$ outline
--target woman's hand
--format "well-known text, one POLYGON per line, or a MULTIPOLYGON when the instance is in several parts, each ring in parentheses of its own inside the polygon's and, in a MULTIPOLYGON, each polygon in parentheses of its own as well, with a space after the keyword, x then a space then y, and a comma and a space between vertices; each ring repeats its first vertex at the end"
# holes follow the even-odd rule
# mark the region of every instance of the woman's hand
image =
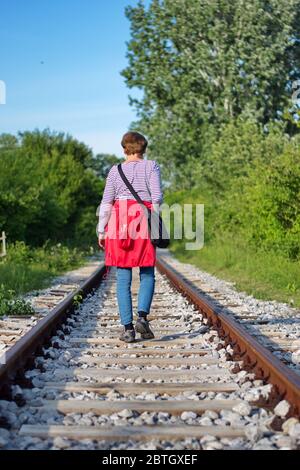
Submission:
POLYGON ((98 242, 100 249, 104 251, 105 247, 105 240, 106 236, 105 232, 103 233, 99 233, 98 236, 98 242))

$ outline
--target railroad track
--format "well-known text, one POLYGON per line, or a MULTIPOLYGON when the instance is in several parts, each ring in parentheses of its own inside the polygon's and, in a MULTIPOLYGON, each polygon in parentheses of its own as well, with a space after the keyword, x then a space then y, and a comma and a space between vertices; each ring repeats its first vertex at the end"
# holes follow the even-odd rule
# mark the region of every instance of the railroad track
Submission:
MULTIPOLYGON (((7 351, 5 364, 0 367, 1 394, 4 400, 0 401, 0 446, 13 449, 47 449, 51 448, 96 449, 283 449, 298 448, 300 443, 299 417, 300 378, 231 316, 226 314, 199 291, 199 284, 188 279, 191 273, 178 265, 166 256, 161 256, 158 263, 157 284, 151 315, 152 324, 156 335, 155 340, 124 344, 118 340, 119 327, 115 295, 115 271, 111 271, 107 279, 102 280, 105 270, 102 266, 74 293, 70 294, 44 318, 7 351), (80 291, 87 296, 80 308, 74 310, 73 297, 80 291), (92 295, 88 293, 97 286, 92 295)), ((138 286, 137 275, 133 278, 134 307, 138 286)))
POLYGON ((286 365, 300 375, 300 311, 287 305, 272 301, 268 302, 255 299, 242 293, 239 293, 232 289, 231 284, 219 280, 208 274, 200 271, 193 266, 179 262, 169 254, 164 254, 162 259, 166 261, 171 268, 180 272, 187 282, 191 282, 196 290, 200 293, 203 299, 214 309, 222 312, 227 316, 234 319, 236 321, 286 365))

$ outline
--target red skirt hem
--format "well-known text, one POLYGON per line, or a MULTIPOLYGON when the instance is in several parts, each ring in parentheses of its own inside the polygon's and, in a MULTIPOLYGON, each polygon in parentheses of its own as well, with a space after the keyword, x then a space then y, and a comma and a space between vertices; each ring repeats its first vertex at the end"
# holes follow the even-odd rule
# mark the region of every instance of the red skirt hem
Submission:
MULTIPOLYGON (((148 233, 148 222, 139 204, 134 200, 127 200, 121 201, 117 200, 114 204, 110 220, 106 228, 105 251, 105 265, 124 268, 143 267, 153 267, 156 263, 156 250, 152 243, 148 233), (136 236, 130 236, 130 233, 133 234, 132 227, 136 236), (122 227, 122 237, 120 234, 120 227, 122 227), (126 233, 124 237, 124 229, 126 233)), ((152 204, 146 200, 144 203, 149 209, 152 209, 152 204)))

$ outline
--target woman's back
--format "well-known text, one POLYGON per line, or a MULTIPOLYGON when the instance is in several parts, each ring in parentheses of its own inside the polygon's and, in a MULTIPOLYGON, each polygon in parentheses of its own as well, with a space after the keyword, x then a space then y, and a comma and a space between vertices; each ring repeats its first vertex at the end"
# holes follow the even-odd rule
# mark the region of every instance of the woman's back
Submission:
MULTIPOLYGON (((160 168, 156 162, 151 160, 141 160, 139 161, 132 161, 122 164, 122 168, 125 175, 142 200, 151 202, 157 204, 161 204, 162 198, 160 168)), ((108 175, 106 187, 103 196, 102 203, 111 203, 115 200, 124 199, 135 199, 121 178, 118 171, 117 164, 111 168, 108 175)))

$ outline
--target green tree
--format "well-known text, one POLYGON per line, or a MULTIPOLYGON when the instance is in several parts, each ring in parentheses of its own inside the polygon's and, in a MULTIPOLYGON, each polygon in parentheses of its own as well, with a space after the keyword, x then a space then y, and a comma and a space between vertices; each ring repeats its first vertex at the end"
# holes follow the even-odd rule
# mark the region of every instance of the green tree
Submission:
POLYGON ((12 136, 0 136, 0 228, 6 231, 10 241, 22 240, 31 245, 42 245, 46 240, 57 241, 70 241, 76 243, 83 242, 90 243, 95 240, 96 214, 96 209, 100 201, 103 188, 103 182, 90 167, 92 159, 92 154, 89 148, 69 136, 45 131, 26 132, 18 135, 17 144, 12 136), (6 145, 1 146, 1 142, 14 142, 14 145, 6 145))
POLYGON ((17 147, 18 143, 18 138, 10 134, 5 134, 5 133, 0 135, 0 150, 9 149, 17 147))
POLYGON ((105 179, 111 167, 116 164, 120 163, 121 160, 116 155, 106 154, 97 154, 93 159, 91 164, 91 168, 95 171, 96 175, 101 179, 105 179))
POLYGON ((203 159, 203 148, 210 137, 206 131, 218 132, 220 125, 240 116, 253 119, 263 125, 278 117, 291 102, 292 82, 299 78, 300 26, 300 0, 234 0, 229 2, 225 0, 152 0, 148 8, 141 0, 136 7, 128 7, 126 13, 131 25, 131 39, 128 44, 128 66, 122 73, 129 88, 136 88, 142 90, 142 98, 131 98, 131 104, 136 107, 139 121, 134 126, 147 134, 151 141, 150 152, 164 164, 165 172, 173 182, 179 179, 183 169, 190 161, 203 159))

